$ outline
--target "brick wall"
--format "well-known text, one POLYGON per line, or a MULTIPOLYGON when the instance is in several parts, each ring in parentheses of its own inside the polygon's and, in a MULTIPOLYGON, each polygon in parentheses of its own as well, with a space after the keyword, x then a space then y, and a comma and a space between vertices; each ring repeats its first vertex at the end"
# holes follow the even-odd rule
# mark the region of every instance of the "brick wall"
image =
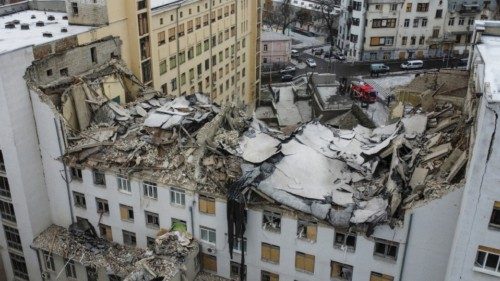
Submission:
POLYGON ((97 26, 104 25, 108 24, 108 16, 107 11, 106 0, 73 0, 66 2, 66 8, 68 15, 68 22, 71 24, 85 25, 92 26, 97 26))

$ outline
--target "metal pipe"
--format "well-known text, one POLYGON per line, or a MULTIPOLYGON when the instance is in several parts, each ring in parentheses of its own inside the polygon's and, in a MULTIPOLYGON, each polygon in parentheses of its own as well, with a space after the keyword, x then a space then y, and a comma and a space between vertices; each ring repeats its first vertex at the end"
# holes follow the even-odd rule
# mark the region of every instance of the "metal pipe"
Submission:
POLYGON ((412 227, 413 213, 410 214, 408 225, 409 224, 406 236, 406 242, 403 253, 402 260, 401 269, 400 267, 399 281, 402 281, 403 279, 403 275, 405 263, 406 256, 407 250, 409 243, 411 228, 412 227))
MULTIPOLYGON (((75 223, 74 218, 73 210, 71 202, 71 198, 69 182, 67 167, 64 161, 64 159, 62 162, 64 170, 64 176, 63 180, 65 181, 67 191, 68 201, 70 211, 71 219, 71 223, 75 223)), ((63 127, 59 128, 56 120, 54 117, 54 123, 56 131, 59 149, 61 156, 63 155, 63 149, 61 143, 61 139, 60 139, 63 134, 62 129, 62 128, 63 127), (60 130, 62 131, 60 133, 59 129, 60 130)))
POLYGON ((193 208, 196 203, 197 202, 193 199, 191 206, 189 207, 191 222, 191 233, 193 236, 195 232, 194 227, 194 213, 193 208))

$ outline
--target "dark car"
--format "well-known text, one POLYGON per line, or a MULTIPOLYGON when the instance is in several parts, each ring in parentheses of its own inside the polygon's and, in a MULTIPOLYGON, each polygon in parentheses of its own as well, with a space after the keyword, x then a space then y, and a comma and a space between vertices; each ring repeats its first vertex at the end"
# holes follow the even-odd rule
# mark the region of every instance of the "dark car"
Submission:
POLYGON ((321 55, 323 54, 324 50, 322 49, 318 49, 314 50, 314 55, 322 56, 321 55))
POLYGON ((294 76, 290 74, 284 74, 286 75, 282 75, 281 78, 282 82, 289 82, 293 80, 294 76))
POLYGON ((336 58, 338 60, 344 61, 346 58, 346 56, 341 53, 335 53, 333 54, 334 58, 336 58))
POLYGON ((370 72, 371 76, 377 75, 375 76, 377 76, 380 74, 386 73, 390 71, 390 67, 382 63, 375 63, 370 65, 370 72))
POLYGON ((333 57, 333 53, 329 51, 324 53, 324 58, 327 59, 333 57))
POLYGON ((282 75, 286 74, 290 74, 295 75, 296 71, 296 68, 293 66, 287 66, 287 67, 280 70, 280 72, 282 75))

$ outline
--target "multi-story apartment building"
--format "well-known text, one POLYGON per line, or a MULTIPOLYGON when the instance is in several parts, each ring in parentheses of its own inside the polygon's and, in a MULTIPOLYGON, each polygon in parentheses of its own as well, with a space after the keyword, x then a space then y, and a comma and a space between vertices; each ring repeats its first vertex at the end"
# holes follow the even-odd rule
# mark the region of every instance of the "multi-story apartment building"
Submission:
POLYGON ((498 126, 498 113, 500 109, 499 103, 500 99, 498 74, 500 69, 498 62, 500 51, 500 23, 489 21, 475 21, 473 40, 475 46, 469 64, 472 73, 471 80, 471 93, 477 93, 480 97, 477 118, 476 138, 473 152, 470 156, 470 168, 467 175, 468 179, 465 187, 460 209, 460 214, 455 233, 446 277, 445 281, 460 280, 496 280, 500 275, 500 192, 497 187, 498 178, 496 174, 496 169, 499 160, 498 141, 496 134, 498 126))
POLYGON ((465 1, 418 1, 410 0, 402 1, 395 0, 389 1, 369 0, 367 1, 341 1, 344 8, 343 13, 339 20, 339 38, 336 44, 353 60, 361 60, 366 61, 400 59, 419 59, 433 57, 439 57, 451 55, 466 55, 472 33, 472 26, 475 20, 492 18, 497 4, 489 1, 469 3, 465 1))
POLYGON ((195 0, 171 1, 154 0, 130 1, 105 0, 93 1, 78 0, 66 2, 70 23, 75 24, 97 26, 92 32, 80 35, 79 40, 89 42, 111 35, 120 37, 123 42, 123 60, 144 83, 168 94, 177 95, 189 94, 200 91, 210 94, 213 99, 220 103, 237 102, 248 105, 252 108, 260 86, 260 45, 248 42, 259 42, 261 29, 261 1, 213 0, 199 1, 195 0))

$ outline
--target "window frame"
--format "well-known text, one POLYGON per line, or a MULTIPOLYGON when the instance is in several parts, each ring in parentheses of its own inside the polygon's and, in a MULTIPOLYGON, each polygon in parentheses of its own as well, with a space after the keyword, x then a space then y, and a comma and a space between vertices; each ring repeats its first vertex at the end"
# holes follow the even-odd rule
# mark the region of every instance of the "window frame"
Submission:
POLYGON ((200 230, 200 240, 206 243, 208 243, 214 245, 216 244, 216 230, 208 227, 202 226, 201 225, 199 226, 200 230), (213 242, 212 240, 213 237, 213 242))
POLYGON ((170 190, 170 203, 177 206, 182 206, 184 207, 186 203, 186 194, 185 190, 177 188, 171 187, 170 190))
POLYGON ((142 185, 143 187, 143 195, 148 198, 156 200, 158 199, 158 191, 157 184, 153 182, 145 181, 144 181, 142 185))

